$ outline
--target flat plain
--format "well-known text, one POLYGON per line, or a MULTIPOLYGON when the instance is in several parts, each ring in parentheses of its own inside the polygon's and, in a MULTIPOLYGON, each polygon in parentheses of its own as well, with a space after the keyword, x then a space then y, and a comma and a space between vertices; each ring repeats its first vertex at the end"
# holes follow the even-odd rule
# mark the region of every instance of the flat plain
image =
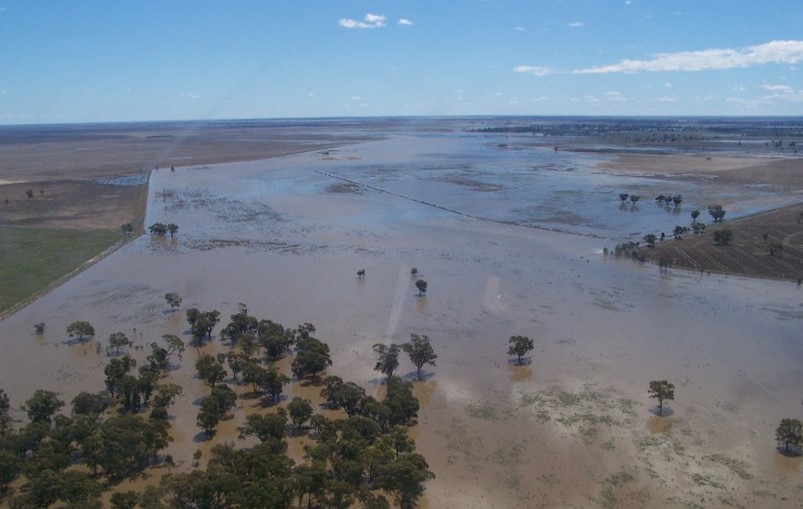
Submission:
MULTIPOLYGON (((163 302, 166 291, 181 294, 184 308, 219 309, 224 319, 244 303, 252 314, 290 325, 312 322, 332 349, 332 374, 357 382, 377 396, 383 389, 371 345, 382 342, 405 342, 413 332, 430 336, 439 358, 414 389, 422 405, 414 432, 418 448, 437 477, 426 484, 425 507, 796 507, 799 498, 801 458, 779 454, 773 432, 781 418, 800 415, 802 290, 793 282, 670 269, 603 256, 601 248, 689 221, 688 212, 717 198, 736 217, 797 204, 800 183, 781 179, 768 189, 763 177, 747 172, 737 181, 726 175, 780 159, 799 162, 794 155, 761 147, 751 154, 694 153, 696 167, 685 161, 681 178, 660 161, 677 154, 641 154, 636 168, 615 162, 632 156, 633 146, 599 152, 599 140, 540 139, 531 133, 481 132, 493 119, 376 124, 362 133, 349 124, 346 137, 261 159, 233 157, 234 162, 160 159, 151 166, 145 223, 174 222, 181 227, 175 239, 141 235, 0 323, 3 353, 0 386, 8 392, 16 411, 36 386, 58 391, 68 401, 81 390, 101 390, 107 356, 95 349, 111 333, 122 330, 142 346, 167 333, 187 338, 183 311, 171 312, 163 302), (676 400, 665 403, 666 416, 658 416, 646 390, 651 379, 669 379, 676 384, 676 400), (524 366, 517 366, 506 356, 508 337, 519 334, 533 337, 536 347, 524 366), (82 344, 69 344, 64 327, 77 318, 94 323, 97 338, 82 344), (678 215, 652 204, 652 194, 683 188, 685 201, 678 215), (620 210, 617 193, 643 193, 645 202, 620 210), (415 266, 430 286, 425 297, 419 297, 409 271, 415 266), (33 335, 33 323, 48 323, 45 335, 33 335), (719 162, 716 179, 702 167, 719 162)), ((186 389, 170 412, 173 441, 167 449, 180 469, 191 469, 193 453, 235 438, 245 414, 266 411, 246 398, 237 417, 221 424, 214 439, 197 442, 197 400, 207 391, 192 366, 195 354, 227 351, 215 332, 215 339, 186 357, 168 377, 186 389)), ((152 468, 143 478, 126 481, 119 489, 138 489, 158 481, 165 470, 152 468)), ((287 395, 314 396, 316 386, 288 385, 287 395)), ((289 447, 300 457, 305 438, 293 438, 289 447)), ((405 363, 401 375, 413 380, 414 369, 405 363)))

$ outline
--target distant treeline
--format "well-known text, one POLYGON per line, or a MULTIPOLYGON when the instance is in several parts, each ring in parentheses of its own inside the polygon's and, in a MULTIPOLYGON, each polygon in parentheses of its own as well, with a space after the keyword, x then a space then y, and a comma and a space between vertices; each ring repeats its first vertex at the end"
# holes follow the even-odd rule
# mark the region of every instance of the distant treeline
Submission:
POLYGON ((531 133, 544 136, 596 136, 618 134, 647 133, 686 133, 685 138, 701 140, 722 137, 740 137, 751 138, 755 137, 775 139, 803 138, 803 118, 784 119, 778 118, 667 118, 660 119, 652 118, 621 118, 567 119, 545 119, 540 122, 523 125, 506 125, 480 128, 473 131, 483 133, 531 133))

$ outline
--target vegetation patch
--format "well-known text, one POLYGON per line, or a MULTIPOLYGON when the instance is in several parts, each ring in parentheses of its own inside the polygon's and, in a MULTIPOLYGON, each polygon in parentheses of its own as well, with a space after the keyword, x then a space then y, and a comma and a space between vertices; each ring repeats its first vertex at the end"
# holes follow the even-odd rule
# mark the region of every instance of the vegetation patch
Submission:
POLYGON ((111 246, 120 238, 116 231, 91 231, 0 227, 0 258, 3 262, 0 266, 0 286, 4 289, 0 297, 0 313, 8 310, 15 305, 44 291, 47 287, 78 268, 86 261, 98 255, 111 246))
POLYGON ((469 416, 476 418, 488 420, 497 420, 498 418, 495 408, 485 401, 484 403, 478 404, 469 404, 467 407, 467 412, 469 416))
POLYGON ((704 456, 702 459, 723 465, 727 467, 742 479, 749 480, 754 477, 748 472, 749 464, 741 460, 734 459, 721 454, 714 454, 712 455, 704 456))

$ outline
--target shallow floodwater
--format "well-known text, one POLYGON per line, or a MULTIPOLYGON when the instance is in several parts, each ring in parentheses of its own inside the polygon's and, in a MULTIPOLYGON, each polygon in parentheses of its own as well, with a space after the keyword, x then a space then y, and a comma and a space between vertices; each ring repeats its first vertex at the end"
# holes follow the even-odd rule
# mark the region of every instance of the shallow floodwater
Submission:
MULTIPOLYGON (((102 340, 120 330, 144 346, 165 334, 187 335, 183 311, 167 312, 162 295, 174 291, 183 297, 183 308, 220 309, 223 323, 245 302, 250 314, 290 326, 310 321, 332 349, 334 364, 330 372, 376 391, 381 387, 371 346, 379 342, 405 342, 413 332, 430 336, 439 359, 415 389, 422 402, 416 443, 438 478, 427 484, 427 507, 607 507, 760 505, 795 507, 800 479, 800 459, 779 457, 774 445, 774 430, 781 418, 800 416, 802 293, 795 284, 669 270, 603 257, 600 250, 663 223, 669 230, 694 208, 704 208, 711 196, 734 201, 753 194, 743 189, 599 174, 594 158, 521 144, 464 133, 431 134, 400 133, 387 140, 269 160, 153 172, 146 224, 175 222, 181 228, 174 239, 142 236, 0 324, 3 352, 0 382, 17 406, 37 388, 57 389, 68 400, 81 390, 102 390, 105 355, 95 353, 95 343, 68 345, 63 330, 74 319, 90 320, 102 340), (668 416, 658 417, 646 392, 649 380, 666 378, 675 384, 676 400, 664 403, 668 416), (513 366, 506 355, 508 337, 519 334, 533 337, 536 347, 526 366, 513 366), (668 190, 685 196, 680 220, 649 198, 668 190), (646 202, 620 209, 616 194, 636 190, 646 202), (419 299, 409 271, 414 266, 429 284, 427 295, 419 299), (33 324, 43 320, 49 325, 44 337, 33 336, 33 324), (583 235, 546 231, 534 225, 583 235), (366 279, 354 276, 363 267, 366 279)), ((172 410, 175 440, 168 451, 184 469, 196 449, 208 450, 213 442, 199 441, 196 402, 207 390, 194 376, 195 349, 190 349, 170 376, 187 391, 172 410)), ((216 440, 235 439, 238 419, 222 423, 216 440)), ((291 384, 288 393, 310 396, 312 388, 291 384)), ((400 374, 412 378, 415 368, 403 361, 400 374)), ((239 401, 249 411, 260 411, 253 400, 239 401)), ((212 352, 226 350, 216 339, 206 349, 212 352)))

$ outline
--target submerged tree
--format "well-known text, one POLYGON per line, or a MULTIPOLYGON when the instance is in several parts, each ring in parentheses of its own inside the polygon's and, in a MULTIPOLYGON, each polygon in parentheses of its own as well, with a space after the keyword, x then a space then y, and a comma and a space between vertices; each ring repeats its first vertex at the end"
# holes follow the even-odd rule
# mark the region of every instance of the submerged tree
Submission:
POLYGON ((803 424, 799 419, 793 418, 783 418, 776 430, 776 441, 780 442, 784 444, 785 452, 789 452, 789 446, 791 445, 799 449, 803 440, 803 424))
POLYGON ((124 347, 128 347, 131 343, 130 339, 122 332, 117 332, 110 335, 108 339, 109 345, 109 349, 114 349, 116 354, 120 354, 120 349, 124 347))
POLYGON ((411 361, 416 367, 418 379, 421 380, 421 371, 424 365, 428 364, 436 367, 435 361, 438 356, 435 354, 428 336, 412 333, 410 342, 401 345, 402 349, 408 354, 411 361))
POLYGON ((173 310, 181 305, 182 299, 178 294, 173 292, 170 292, 165 294, 164 298, 167 303, 171 308, 173 310))
POLYGON ((649 383, 649 388, 648 393, 650 397, 658 400, 659 406, 659 415, 663 415, 662 410, 664 400, 674 400, 674 385, 666 380, 654 380, 649 383))
POLYGON ((419 297, 423 296, 426 293, 428 285, 426 281, 422 279, 418 279, 417 281, 416 279, 415 285, 419 292, 419 297))
POLYGON ((726 212, 721 205, 716 204, 709 206, 708 211, 712 217, 714 223, 721 222, 723 221, 726 214, 726 212))
POLYGON ((24 404, 22 408, 27 414, 28 418, 33 422, 41 422, 49 424, 54 414, 65 405, 55 392, 39 389, 37 389, 34 393, 24 404))
POLYGON ((378 355, 378 360, 373 370, 380 372, 388 377, 392 376, 394 371, 398 368, 399 360, 400 346, 392 343, 388 345, 380 343, 373 345, 373 349, 378 355))
POLYGON ((85 336, 95 336, 95 331, 93 327, 89 322, 85 321, 75 321, 67 326, 66 330, 67 334, 71 337, 77 336, 79 341, 83 341, 85 336))
POLYGON ((511 337, 509 341, 509 345, 508 355, 514 355, 518 358, 516 364, 521 365, 523 362, 523 357, 528 353, 534 349, 534 343, 532 339, 525 336, 517 335, 511 337))

